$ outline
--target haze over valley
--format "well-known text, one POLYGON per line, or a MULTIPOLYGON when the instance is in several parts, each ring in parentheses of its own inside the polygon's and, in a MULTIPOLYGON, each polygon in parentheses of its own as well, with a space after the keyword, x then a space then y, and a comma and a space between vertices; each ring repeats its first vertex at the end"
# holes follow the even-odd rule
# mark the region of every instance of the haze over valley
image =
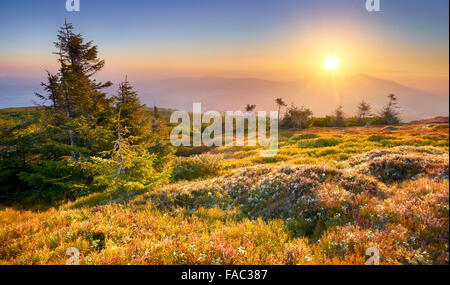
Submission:
MULTIPOLYGON (((355 114, 358 103, 364 100, 372 105, 375 111, 379 109, 386 103, 386 96, 393 92, 398 98, 402 113, 402 118, 406 121, 428 118, 436 116, 448 116, 449 112, 448 106, 449 100, 448 94, 441 94, 413 88, 391 81, 364 74, 359 74, 350 76, 336 78, 334 82, 325 78, 318 80, 278 81, 253 78, 190 77, 183 77, 143 81, 132 81, 143 103, 150 107, 155 105, 161 107, 181 110, 192 111, 192 103, 201 102, 204 110, 232 111, 243 110, 247 103, 256 104, 256 110, 275 111, 274 98, 282 97, 288 103, 311 108, 315 116, 331 115, 338 105, 342 105, 346 115, 351 116, 355 114)), ((41 92, 41 88, 37 79, 28 79, 0 78, 0 108, 33 106, 37 102, 33 92, 41 92)), ((115 94, 118 84, 114 84, 108 91, 109 95, 115 94)))

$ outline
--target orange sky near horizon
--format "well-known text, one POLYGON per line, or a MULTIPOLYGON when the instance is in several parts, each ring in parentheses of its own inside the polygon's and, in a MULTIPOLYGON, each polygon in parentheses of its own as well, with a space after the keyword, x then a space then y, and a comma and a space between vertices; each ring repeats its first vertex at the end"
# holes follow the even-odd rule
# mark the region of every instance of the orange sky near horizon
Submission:
MULTIPOLYGON (((448 35, 437 34, 429 36, 430 31, 419 25, 417 31, 410 27, 415 19, 399 17, 401 10, 391 13, 392 20, 383 14, 369 14, 353 2, 354 10, 337 7, 341 11, 334 11, 324 4, 315 6, 315 1, 303 3, 293 15, 278 18, 265 27, 254 27, 250 29, 245 26, 236 24, 236 28, 242 27, 249 31, 239 31, 221 36, 217 31, 224 30, 223 24, 212 24, 211 30, 206 30, 192 19, 186 18, 178 19, 182 28, 184 23, 191 32, 184 36, 178 25, 174 28, 178 33, 167 39, 165 33, 156 37, 149 31, 143 33, 140 38, 136 38, 135 32, 121 33, 119 38, 111 39, 110 35, 116 32, 113 28, 107 31, 97 28, 88 23, 74 21, 76 30, 99 46, 100 57, 106 60, 106 65, 98 78, 119 81, 127 74, 131 80, 138 81, 175 77, 202 77, 209 76, 239 78, 248 77, 281 81, 291 81, 301 79, 311 79, 324 72, 323 63, 326 58, 335 57, 339 59, 339 69, 335 71, 340 77, 362 73, 388 80, 392 80, 408 86, 441 94, 448 95, 449 70, 448 35), (189 27, 189 22, 194 22, 193 27, 189 27), (385 24, 387 18, 390 22, 385 24)), ((20 35, 10 37, 18 42, 13 47, 0 49, 0 77, 22 77, 43 78, 46 70, 57 71, 57 64, 52 43, 56 37, 57 25, 49 31, 31 48, 20 35)), ((419 15, 420 11, 412 10, 404 12, 419 15)), ((251 19, 245 19, 247 26, 254 24, 251 19)), ((386 13, 398 7, 386 7, 386 13)), ((249 10, 257 7, 249 5, 249 10)))

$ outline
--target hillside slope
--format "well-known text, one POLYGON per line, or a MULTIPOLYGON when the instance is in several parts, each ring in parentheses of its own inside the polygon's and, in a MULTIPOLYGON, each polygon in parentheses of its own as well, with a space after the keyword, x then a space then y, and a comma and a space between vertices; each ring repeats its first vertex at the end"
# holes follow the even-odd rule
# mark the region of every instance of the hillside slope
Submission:
POLYGON ((281 134, 280 155, 272 160, 260 160, 254 148, 217 147, 197 160, 193 157, 181 158, 177 166, 181 177, 190 171, 192 166, 213 165, 219 172, 208 173, 212 167, 195 168, 205 172, 205 178, 177 182, 152 191, 137 193, 97 193, 43 212, 8 209, 0 210, 0 264, 65 264, 67 247, 76 247, 81 251, 81 264, 364 264, 366 248, 377 247, 382 255, 381 264, 448 264, 449 224, 449 179, 448 124, 436 126, 418 125, 404 126, 397 130, 385 130, 378 128, 311 129, 306 132, 285 131, 281 134), (222 158, 208 162, 217 155, 222 158), (334 146, 327 142, 334 138, 334 146))

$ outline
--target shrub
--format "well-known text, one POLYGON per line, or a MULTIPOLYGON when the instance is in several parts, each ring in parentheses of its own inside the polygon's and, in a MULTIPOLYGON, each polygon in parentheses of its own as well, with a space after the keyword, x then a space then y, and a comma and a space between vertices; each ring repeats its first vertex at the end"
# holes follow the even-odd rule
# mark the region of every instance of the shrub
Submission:
POLYGON ((101 191, 106 189, 108 185, 101 183, 97 183, 96 177, 106 173, 112 167, 113 163, 106 160, 100 160, 93 158, 77 162, 70 157, 63 157, 63 159, 56 161, 44 161, 39 165, 33 166, 30 172, 22 172, 18 175, 21 180, 26 183, 32 190, 21 193, 20 197, 25 205, 31 205, 35 203, 47 203, 51 205, 61 201, 72 200, 89 194, 96 191, 101 191))
POLYGON ((24 205, 31 206, 37 204, 53 206, 69 200, 74 200, 81 197, 86 196, 94 192, 107 191, 115 191, 121 189, 127 191, 136 191, 144 188, 151 189, 169 182, 172 169, 171 165, 172 161, 169 154, 165 155, 150 154, 145 151, 143 151, 138 154, 131 157, 131 164, 123 169, 123 173, 119 173, 120 167, 117 161, 110 159, 91 157, 79 160, 75 160, 71 157, 63 157, 63 159, 56 161, 45 161, 38 165, 32 167, 31 171, 27 172, 22 172, 17 176, 33 190, 23 192, 17 199, 20 199, 24 205), (159 169, 155 169, 154 162, 158 162, 159 169), (155 160, 158 156, 159 160, 155 160))
POLYGON ((395 139, 392 137, 376 135, 373 135, 368 138, 368 141, 375 142, 380 142, 388 140, 395 139))
POLYGON ((298 147, 301 148, 318 148, 334 146, 338 145, 340 143, 339 141, 335 139, 331 139, 319 138, 320 139, 310 140, 301 141, 298 143, 298 147))
POLYGON ((358 174, 354 175, 330 167, 314 166, 297 166, 283 165, 275 167, 267 167, 259 166, 240 169, 220 178, 198 182, 194 184, 183 184, 171 186, 170 191, 162 190, 151 194, 154 203, 174 209, 170 205, 187 207, 194 210, 200 207, 211 207, 218 206, 224 209, 239 207, 242 213, 251 218, 261 217, 265 220, 283 218, 288 228, 297 236, 312 236, 317 237, 331 225, 344 223, 350 219, 355 203, 355 197, 365 196, 369 197, 380 196, 380 185, 372 178, 358 174), (338 195, 330 195, 338 188, 338 195), (336 198, 332 203, 330 197, 336 198))
POLYGON ((203 154, 187 157, 179 157, 175 159, 174 164, 174 169, 172 175, 172 179, 176 181, 179 180, 191 180, 213 176, 218 175, 223 170, 224 166, 222 162, 223 158, 223 155, 203 154))
POLYGON ((382 181, 388 183, 414 178, 420 175, 428 175, 434 178, 448 179, 449 175, 449 161, 448 154, 437 155, 426 153, 407 151, 411 148, 395 148, 391 150, 375 150, 362 154, 350 159, 349 163, 352 165, 357 165, 357 168, 360 172, 373 175, 382 181))
POLYGON ((312 121, 312 112, 310 109, 303 107, 299 108, 293 105, 289 107, 288 108, 283 119, 281 123, 282 126, 294 128, 300 128, 302 129, 307 128, 311 125, 312 121))
POLYGON ((318 118, 313 118, 312 122, 312 126, 315 127, 329 127, 333 125, 334 116, 326 116, 326 117, 318 118))
POLYGON ((299 140, 311 139, 318 138, 318 135, 314 134, 300 134, 302 135, 298 135, 292 138, 292 140, 296 141, 299 140))

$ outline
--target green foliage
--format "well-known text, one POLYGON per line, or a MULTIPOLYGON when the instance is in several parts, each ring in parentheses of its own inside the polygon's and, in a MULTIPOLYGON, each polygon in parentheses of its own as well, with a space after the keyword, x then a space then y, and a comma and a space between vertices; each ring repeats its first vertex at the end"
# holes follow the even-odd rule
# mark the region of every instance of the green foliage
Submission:
POLYGON ((54 204, 63 200, 70 200, 87 195, 95 191, 100 191, 105 189, 105 185, 103 185, 96 180, 97 176, 107 171, 111 166, 107 161, 92 158, 88 160, 76 162, 70 157, 64 157, 60 160, 56 161, 45 161, 38 165, 32 166, 30 171, 26 172, 22 172, 18 174, 18 178, 29 186, 29 190, 20 193, 19 196, 24 204, 43 203, 54 204))
POLYGON ((219 155, 205 154, 201 154, 185 158, 183 157, 176 158, 174 162, 174 170, 172 174, 172 179, 176 181, 177 180, 191 180, 219 175, 224 168, 222 161, 224 156, 219 155))
POLYGON ((300 140, 311 139, 318 138, 318 135, 314 134, 303 134, 296 136, 291 139, 295 141, 300 140))
POLYGON ((110 82, 100 83, 91 77, 104 67, 104 61, 98 58, 97 46, 93 46, 91 42, 85 42, 82 36, 74 33, 71 23, 65 23, 63 27, 59 30, 58 39, 55 43, 56 53, 60 66, 57 74, 47 73, 47 82, 42 84, 47 95, 36 94, 37 97, 50 105, 42 108, 41 116, 43 120, 44 127, 52 126, 55 132, 52 139, 60 143, 64 143, 79 147, 86 147, 94 152, 110 147, 102 143, 112 140, 108 131, 112 113, 111 102, 101 90, 112 85, 110 82))
POLYGON ((95 181, 103 186, 110 191, 124 190, 127 191, 136 191, 144 189, 144 188, 148 190, 169 182, 172 169, 170 165, 164 165, 160 166, 164 171, 157 171, 155 166, 158 155, 154 154, 150 154, 146 151, 136 152, 136 153, 128 158, 129 160, 129 165, 125 166, 119 164, 121 163, 111 159, 107 160, 103 160, 103 163, 110 166, 104 173, 95 178, 95 181))
POLYGON ((314 127, 329 127, 333 126, 333 122, 334 118, 331 116, 327 116, 325 117, 321 117, 313 118, 312 121, 311 125, 314 127))
POLYGON ((135 143, 144 145, 148 144, 151 140, 152 133, 151 118, 145 111, 145 105, 140 104, 138 96, 127 79, 119 85, 119 91, 117 95, 113 97, 115 102, 115 111, 120 117, 120 126, 127 131, 124 137, 130 136, 134 137, 135 143))
POLYGON ((118 190, 133 191, 142 190, 143 188, 150 189, 169 182, 170 175, 172 171, 170 154, 166 155, 151 154, 144 150, 127 156, 127 165, 122 165, 114 158, 109 158, 90 157, 79 161, 71 159, 73 157, 64 157, 60 160, 54 161, 45 161, 37 165, 32 166, 30 170, 26 172, 22 172, 17 175, 20 180, 27 185, 29 189, 19 194, 15 199, 21 199, 23 205, 32 205, 36 203, 52 205, 58 204, 64 201, 76 199, 98 191, 114 191, 118 190), (123 174, 119 171, 123 169, 123 174))
POLYGON ((337 109, 335 111, 335 115, 334 126, 339 127, 344 127, 346 125, 344 115, 343 109, 342 105, 339 105, 337 109))
POLYGON ((312 121, 312 112, 310 109, 303 107, 299 108, 293 105, 288 108, 284 117, 281 123, 282 126, 294 128, 300 128, 302 129, 307 128, 311 125, 312 121))
POLYGON ((170 142, 163 142, 157 141, 154 145, 147 149, 151 154, 155 154, 154 162, 154 166, 157 171, 161 173, 161 172, 166 171, 172 171, 172 164, 175 156, 176 148, 171 145, 170 142))
MULTIPOLYGON (((29 108, 19 112, 15 109, 3 110, 0 114, 1 129, 0 142, 0 202, 7 203, 20 201, 21 206, 31 205, 34 203, 54 205, 67 200, 72 200, 99 191, 150 189, 168 181, 172 170, 173 149, 164 144, 167 131, 163 122, 158 120, 156 124, 149 113, 139 101, 137 94, 127 80, 120 85, 118 94, 110 99, 102 90, 112 85, 110 82, 100 83, 92 77, 103 68, 105 62, 98 58, 97 46, 85 41, 81 35, 74 33, 71 23, 66 23, 59 31, 56 44, 59 67, 57 74, 47 73, 47 82, 41 83, 46 93, 35 95, 46 104, 37 108, 29 108)), ((160 115, 155 108, 155 115, 160 115)))
POLYGON ((386 104, 379 113, 378 117, 376 120, 377 123, 381 123, 387 125, 391 125, 400 123, 400 114, 398 110, 399 109, 398 104, 398 100, 395 94, 390 94, 388 97, 388 101, 386 104))
POLYGON ((358 122, 360 125, 363 125, 367 123, 367 118, 371 116, 371 106, 367 102, 363 101, 358 105, 358 112, 357 116, 358 122))
POLYGON ((300 148, 318 148, 334 146, 338 145, 340 143, 338 140, 330 138, 331 139, 322 138, 318 138, 320 139, 310 140, 299 141, 298 146, 300 148))

